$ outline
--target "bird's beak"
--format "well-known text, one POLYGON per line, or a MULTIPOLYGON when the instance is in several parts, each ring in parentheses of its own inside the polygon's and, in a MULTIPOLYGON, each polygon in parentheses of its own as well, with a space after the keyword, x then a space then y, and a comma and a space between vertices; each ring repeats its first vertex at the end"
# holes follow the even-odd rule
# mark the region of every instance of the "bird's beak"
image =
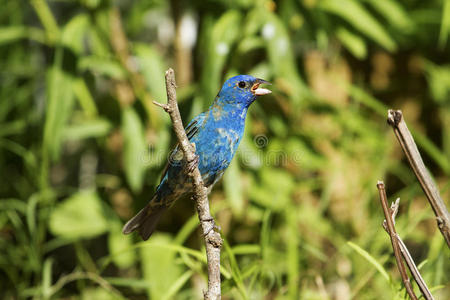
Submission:
POLYGON ((266 81, 262 79, 257 78, 251 89, 252 93, 257 96, 260 96, 270 94, 271 92, 270 90, 263 88, 258 87, 262 84, 266 84, 271 85, 271 83, 266 81))

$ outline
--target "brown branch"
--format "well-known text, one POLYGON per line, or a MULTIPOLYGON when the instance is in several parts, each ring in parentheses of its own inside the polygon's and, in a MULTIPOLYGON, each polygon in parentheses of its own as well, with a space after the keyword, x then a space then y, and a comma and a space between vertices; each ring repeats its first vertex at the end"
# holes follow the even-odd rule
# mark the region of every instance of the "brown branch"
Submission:
POLYGON ((384 213, 386 221, 388 232, 390 236, 392 246, 397 264, 398 269, 407 292, 412 300, 418 300, 414 292, 409 278, 401 257, 401 253, 394 224, 388 207, 387 198, 384 184, 382 181, 378 181, 377 186, 379 192, 379 196, 380 200, 384 213))
MULTIPOLYGON (((434 300, 434 299, 430 291, 421 275, 412 258, 406 246, 400 236, 396 234, 397 241, 399 245, 403 258, 405 261, 412 276, 419 287, 422 294, 426 300, 434 300)), ((391 219, 395 227, 395 218, 398 211, 400 198, 397 198, 397 200, 391 204, 390 211, 391 219)), ((383 227, 389 235, 389 230, 387 226, 386 218, 383 223, 383 227)))
POLYGON ((201 174, 198 168, 198 156, 195 155, 195 145, 191 144, 187 138, 177 104, 175 75, 173 69, 168 69, 165 74, 167 95, 167 104, 154 103, 158 106, 162 107, 170 116, 180 147, 183 152, 186 161, 185 168, 188 175, 192 180, 194 193, 193 198, 196 202, 196 206, 206 245, 206 250, 208 270, 208 289, 204 295, 204 299, 212 300, 221 299, 220 258, 220 251, 222 244, 222 240, 219 233, 215 231, 215 226, 214 221, 210 213, 207 188, 204 186, 201 174))
POLYGON ((438 227, 444 237, 449 248, 450 248, 450 217, 447 209, 441 197, 437 187, 425 166, 412 136, 403 118, 402 112, 399 110, 390 110, 389 109, 387 123, 393 127, 396 136, 425 194, 435 214, 438 227))

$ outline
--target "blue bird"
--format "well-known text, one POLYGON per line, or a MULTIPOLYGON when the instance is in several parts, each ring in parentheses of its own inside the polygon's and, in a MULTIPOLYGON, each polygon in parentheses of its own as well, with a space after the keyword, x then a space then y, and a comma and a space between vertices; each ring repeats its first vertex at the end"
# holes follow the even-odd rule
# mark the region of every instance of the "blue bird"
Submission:
MULTIPOLYGON (((198 165, 204 184, 210 190, 221 177, 233 158, 243 135, 248 108, 255 100, 259 96, 271 93, 268 89, 260 88, 260 84, 270 84, 266 81, 247 75, 240 75, 228 79, 224 84, 209 109, 194 118, 185 129, 188 139, 195 145, 196 155, 198 155, 198 165)), ((192 192, 192 183, 183 170, 186 163, 183 157, 183 153, 177 145, 172 153, 156 192, 148 204, 135 216, 126 223, 122 230, 125 235, 137 230, 144 240, 148 239, 153 232, 158 221, 164 212, 178 199, 192 192)))

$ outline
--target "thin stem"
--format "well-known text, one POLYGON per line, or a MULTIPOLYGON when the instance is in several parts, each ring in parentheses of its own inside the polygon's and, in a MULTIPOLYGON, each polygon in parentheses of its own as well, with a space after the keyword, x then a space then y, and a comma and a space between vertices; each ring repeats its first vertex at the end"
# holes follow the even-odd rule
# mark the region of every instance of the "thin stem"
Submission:
MULTIPOLYGON (((412 258, 406 246, 400 236, 396 234, 397 241, 401 251, 402 256, 405 261, 412 276, 419 287, 423 296, 427 300, 434 300, 434 299, 430 291, 421 275, 412 258)), ((398 211, 400 198, 397 198, 396 201, 391 204, 390 211, 392 221, 395 227, 395 219, 398 211)), ((386 218, 383 223, 383 226, 386 232, 389 234, 386 218)))
POLYGON ((425 166, 412 136, 403 118, 402 112, 399 110, 390 110, 389 109, 387 123, 393 127, 396 136, 408 160, 410 165, 414 172, 435 214, 438 227, 442 234, 449 248, 450 248, 450 217, 447 209, 440 195, 439 190, 425 166))
POLYGON ((379 192, 379 196, 380 200, 384 213, 386 221, 386 225, 390 236, 392 246, 397 264, 398 269, 402 278, 405 288, 411 299, 418 300, 414 292, 409 278, 405 267, 401 258, 401 253, 394 224, 388 207, 387 198, 384 184, 382 181, 378 181, 377 186, 379 192))
POLYGON ((212 218, 209 207, 208 194, 207 188, 204 185, 198 166, 198 159, 195 153, 195 145, 191 144, 187 138, 177 104, 175 75, 173 69, 168 69, 165 74, 167 95, 168 102, 167 105, 156 103, 155 104, 163 108, 170 116, 180 147, 183 152, 186 162, 185 169, 189 177, 192 179, 194 192, 193 198, 196 202, 196 206, 206 245, 206 250, 208 270, 208 289, 204 295, 204 299, 212 300, 221 299, 220 260, 220 250, 223 242, 219 233, 215 231, 214 219, 212 218))

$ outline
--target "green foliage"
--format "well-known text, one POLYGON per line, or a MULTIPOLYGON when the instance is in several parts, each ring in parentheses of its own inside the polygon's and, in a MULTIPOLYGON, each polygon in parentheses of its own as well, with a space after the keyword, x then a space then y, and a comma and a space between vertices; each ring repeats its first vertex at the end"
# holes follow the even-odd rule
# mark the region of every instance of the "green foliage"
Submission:
POLYGON ((142 187, 144 177, 145 166, 142 162, 142 153, 145 148, 145 143, 142 126, 138 116, 133 110, 132 108, 125 108, 122 113, 122 134, 124 137, 124 147, 123 151, 124 158, 123 160, 126 177, 131 189, 136 192, 140 191, 142 187))
POLYGON ((0 288, 3 299, 130 299, 146 297, 152 299, 184 299, 201 298, 207 279, 206 256, 193 204, 188 198, 176 204, 162 219, 157 232, 148 242, 139 242, 137 235, 123 236, 121 225, 149 200, 156 187, 171 148, 176 143, 167 114, 150 102, 165 102, 164 70, 171 65, 176 70, 180 108, 184 123, 210 105, 224 79, 235 74, 250 74, 271 81, 273 94, 257 100, 250 109, 244 137, 235 160, 211 194, 211 206, 225 240, 221 264, 223 294, 225 299, 406 299, 396 268, 389 239, 381 225, 383 216, 375 188, 376 180, 385 180, 390 198, 402 197, 396 226, 437 299, 449 299, 450 254, 435 224, 434 216, 385 119, 388 108, 401 108, 426 163, 441 189, 443 199, 449 199, 450 151, 450 64, 448 36, 450 32, 450 1, 347 0, 219 1, 120 1, 92 0, 70 1, 41 0, 21 1, 0 0, 0 175, 0 288))
POLYGON ((106 232, 108 228, 108 220, 103 214, 100 200, 98 196, 92 192, 80 192, 61 202, 51 213, 49 221, 49 230, 54 235, 69 239, 91 238, 106 232))

